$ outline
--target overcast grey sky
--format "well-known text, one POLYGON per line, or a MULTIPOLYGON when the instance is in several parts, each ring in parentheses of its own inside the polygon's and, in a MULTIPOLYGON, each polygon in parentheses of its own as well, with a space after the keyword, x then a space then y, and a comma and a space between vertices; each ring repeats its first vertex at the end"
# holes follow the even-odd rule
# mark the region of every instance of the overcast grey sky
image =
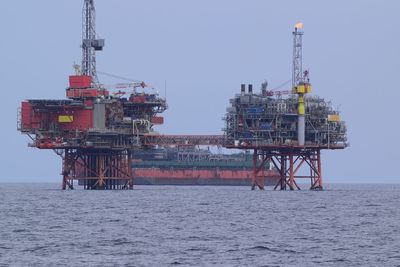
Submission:
MULTIPOLYGON (((339 107, 348 126, 348 135, 351 147, 343 151, 323 152, 324 182, 379 183, 398 183, 400 178, 396 170, 400 149, 399 122, 400 20, 399 15, 400 1, 306 1, 266 1, 204 0, 200 1, 174 0, 164 1, 96 0, 98 36, 106 39, 106 48, 97 57, 99 70, 146 81, 164 93, 164 80, 167 80, 169 109, 165 114, 165 125, 157 129, 162 133, 201 134, 220 133, 223 126, 222 118, 232 96, 239 91, 241 83, 253 83, 257 89, 265 78, 273 87, 291 78, 292 28, 300 20, 304 23, 304 66, 310 69, 313 93, 330 100, 339 107)), ((64 99, 69 74, 73 74, 72 63, 81 61, 81 18, 82 0, 59 0, 0 1, 0 71, 2 99, 1 108, 2 120, 1 135, 2 145, 0 182, 60 182, 61 160, 52 152, 27 148, 28 138, 16 131, 17 108, 23 99, 64 99)), ((112 83, 116 81, 100 75, 101 82, 112 83)))

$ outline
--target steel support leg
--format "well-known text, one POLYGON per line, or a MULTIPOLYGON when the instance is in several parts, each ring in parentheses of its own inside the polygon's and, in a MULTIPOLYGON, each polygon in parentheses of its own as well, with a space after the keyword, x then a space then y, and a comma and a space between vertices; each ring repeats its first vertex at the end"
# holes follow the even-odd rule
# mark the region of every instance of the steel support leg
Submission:
POLYGON ((310 158, 310 162, 312 163, 310 167, 313 168, 315 179, 314 177, 314 181, 312 184, 310 188, 312 190, 323 190, 322 170, 321 156, 321 152, 322 151, 318 150, 314 152, 314 157, 312 161, 310 158))
POLYGON ((130 151, 119 151, 97 150, 88 151, 86 150, 70 150, 66 149, 64 153, 63 162, 63 174, 62 190, 73 189, 73 180, 78 180, 82 186, 83 184, 85 190, 99 190, 122 189, 133 189, 132 169, 130 151))
POLYGON ((259 156, 258 151, 259 150, 255 149, 253 155, 252 164, 253 168, 251 186, 251 190, 255 190, 256 186, 261 190, 264 190, 264 181, 265 179, 264 174, 265 164, 267 160, 266 156, 264 154, 260 154, 262 155, 261 161, 259 167, 258 164, 259 156), (259 174, 261 171, 261 177, 259 174))
POLYGON ((72 150, 68 149, 64 149, 64 155, 62 156, 63 164, 63 168, 62 173, 63 177, 62 186, 62 190, 70 189, 74 189, 73 184, 73 177, 72 179, 73 174, 73 170, 75 167, 75 163, 76 159, 74 155, 73 154, 72 150))

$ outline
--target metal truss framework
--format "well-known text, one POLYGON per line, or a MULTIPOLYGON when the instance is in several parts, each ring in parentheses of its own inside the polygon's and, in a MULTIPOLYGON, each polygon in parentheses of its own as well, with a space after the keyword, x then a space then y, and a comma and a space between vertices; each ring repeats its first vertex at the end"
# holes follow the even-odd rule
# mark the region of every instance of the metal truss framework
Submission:
POLYGON ((156 135, 150 134, 143 136, 143 144, 146 146, 152 146, 156 145, 161 146, 194 146, 201 145, 218 146, 222 147, 224 142, 224 135, 156 135))
POLYGON ((295 190, 301 190, 296 180, 299 179, 310 179, 310 190, 322 190, 323 188, 321 158, 321 149, 317 148, 310 148, 308 149, 302 149, 298 150, 288 149, 275 150, 261 149, 254 149, 253 160, 253 172, 251 189, 254 190, 257 186, 260 190, 264 190, 264 175, 265 165, 270 161, 279 173, 279 179, 273 190, 288 190, 286 189, 295 190), (309 168, 309 175, 298 175, 301 168, 309 168))
POLYGON ((131 165, 131 153, 127 150, 94 150, 72 149, 66 149, 61 152, 56 152, 63 158, 63 174, 62 190, 74 189, 74 180, 78 181, 79 185, 83 185, 85 190, 94 190, 129 189, 133 189, 133 179, 131 165))

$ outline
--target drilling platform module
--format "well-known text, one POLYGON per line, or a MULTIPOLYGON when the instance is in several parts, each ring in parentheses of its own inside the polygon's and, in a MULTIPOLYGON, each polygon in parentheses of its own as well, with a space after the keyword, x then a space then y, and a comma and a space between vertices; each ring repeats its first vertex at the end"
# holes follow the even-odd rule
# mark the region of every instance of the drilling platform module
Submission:
POLYGON ((112 94, 99 83, 96 70, 96 51, 102 51, 105 43, 103 39, 96 39, 95 20, 95 9, 93 0, 84 0, 83 16, 82 67, 76 66, 76 74, 69 77, 69 86, 66 90, 67 100, 30 100, 22 102, 19 123, 19 130, 29 136, 33 141, 30 146, 42 149, 53 149, 63 158, 63 178, 62 189, 74 189, 73 181, 77 180, 86 189, 129 189, 133 187, 131 161, 132 150, 139 148, 144 134, 152 133, 152 125, 163 124, 163 117, 156 116, 167 108, 166 101, 156 93, 149 93, 139 92, 140 88, 147 87, 144 82, 134 82, 128 85, 132 90, 130 97, 121 97, 118 93, 112 94))

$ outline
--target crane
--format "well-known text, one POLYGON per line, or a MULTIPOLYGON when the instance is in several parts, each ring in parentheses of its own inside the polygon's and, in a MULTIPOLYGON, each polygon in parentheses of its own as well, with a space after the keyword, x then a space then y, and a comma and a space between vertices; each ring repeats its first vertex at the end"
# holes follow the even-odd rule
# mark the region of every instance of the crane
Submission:
POLYGON ((290 90, 268 90, 267 92, 266 90, 266 95, 271 97, 274 96, 280 97, 284 95, 289 95, 293 92, 290 90))
MULTIPOLYGON (((269 83, 265 80, 261 85, 261 89, 262 95, 270 97, 274 96, 281 97, 283 95, 288 95, 292 93, 292 91, 290 90, 277 90, 275 89, 271 90, 267 90, 268 84, 269 83)), ((283 85, 286 83, 287 83, 286 81, 283 85)), ((279 85, 278 89, 280 87, 279 85)))
POLYGON ((149 86, 144 82, 142 81, 140 82, 120 83, 118 83, 110 85, 104 84, 100 84, 99 87, 102 88, 109 90, 113 90, 114 89, 118 90, 118 91, 111 93, 115 96, 121 96, 126 94, 128 92, 122 91, 120 90, 123 89, 132 89, 132 94, 135 94, 137 88, 145 88, 149 86))

